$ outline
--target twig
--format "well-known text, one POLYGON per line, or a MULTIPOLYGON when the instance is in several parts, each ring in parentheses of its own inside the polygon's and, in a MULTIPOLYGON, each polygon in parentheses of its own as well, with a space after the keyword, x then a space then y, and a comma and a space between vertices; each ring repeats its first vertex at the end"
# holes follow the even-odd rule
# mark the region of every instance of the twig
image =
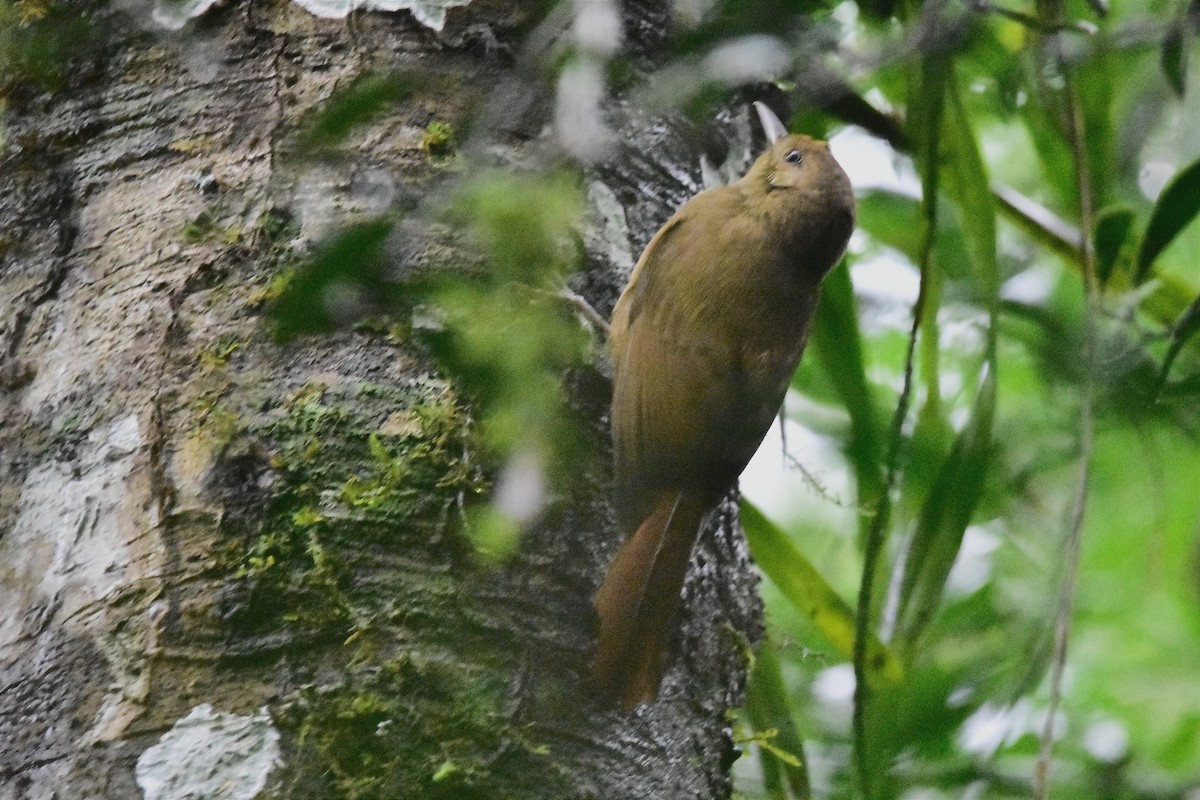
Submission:
MULTIPOLYGON (((899 454, 903 438, 903 427, 911 404, 915 356, 931 285, 929 274, 936 240, 938 171, 936 122, 941 116, 940 105, 930 117, 935 121, 919 140, 922 151, 919 161, 923 168, 922 197, 925 224, 918 266, 922 272, 905 359, 903 385, 891 423, 884 466, 884 482, 864 544, 864 566, 857 602, 853 662, 855 678, 852 727, 853 743, 859 786, 865 800, 870 800, 872 793, 866 750, 866 707, 869 697, 866 673, 866 656, 874 582, 890 519, 892 492, 897 482, 899 454)), ((937 86, 939 105, 944 83, 937 86)), ((930 86, 922 86, 922 90, 930 92, 930 86)))
POLYGON ((797 470, 806 483, 824 500, 839 508, 850 509, 860 516, 869 516, 875 513, 873 509, 863 505, 849 502, 836 495, 826 486, 790 451, 785 450, 783 454, 785 464, 797 470))
POLYGON ((564 288, 555 293, 556 296, 568 302, 585 321, 607 338, 610 332, 609 322, 583 297, 567 288, 564 288))
MULTIPOLYGON (((1094 261, 1090 237, 1083 236, 1080 249, 1084 308, 1083 374, 1080 404, 1080 465, 1073 496, 1066 541, 1064 570, 1055 619, 1055 635, 1050 684, 1049 709, 1041 736, 1038 758, 1033 777, 1034 800, 1048 800, 1050 789, 1049 775, 1053 753, 1054 722, 1062 697, 1062 681, 1069 644, 1072 613, 1078 581, 1078 570, 1091 467, 1094 432, 1093 402, 1096 352, 1095 307, 1097 295, 1094 261)), ((1083 116, 1075 78, 1059 52, 1059 66, 1064 72, 1068 132, 1076 173, 1076 186, 1080 207, 1080 227, 1085 232, 1093 228, 1092 183, 1087 156, 1083 116)), ((1057 16, 1062 16, 1062 0, 1052 0, 1057 16)))
POLYGON ((913 321, 906 353, 903 385, 891 423, 887 456, 885 462, 885 483, 877 502, 865 542, 863 574, 857 601, 853 660, 855 677, 853 723, 853 737, 860 785, 865 798, 871 798, 865 753, 866 749, 865 709, 868 698, 866 671, 866 654, 871 616, 871 600, 879 558, 882 553, 886 529, 890 521, 891 505, 890 495, 896 485, 903 428, 911 402, 916 345, 924 313, 928 282, 923 280, 913 310, 913 321))

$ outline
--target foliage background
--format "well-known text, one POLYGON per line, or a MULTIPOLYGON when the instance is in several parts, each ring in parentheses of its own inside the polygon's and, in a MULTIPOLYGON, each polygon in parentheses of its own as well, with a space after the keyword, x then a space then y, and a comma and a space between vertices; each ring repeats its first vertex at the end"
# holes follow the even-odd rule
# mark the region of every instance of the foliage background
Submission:
POLYGON ((1200 779, 1200 491, 1196 482, 1194 306, 1200 275, 1199 107, 1194 101, 1197 3, 1018 3, 849 3, 774 6, 799 27, 789 40, 796 127, 833 137, 834 149, 860 184, 860 229, 847 258, 849 272, 830 276, 819 322, 787 408, 791 455, 809 478, 744 487, 771 512, 742 518, 768 582, 769 653, 761 654, 747 717, 762 741, 760 770, 743 771, 746 796, 814 796, 993 797, 1192 797, 1200 779), (880 632, 904 673, 895 683, 881 676, 856 696, 845 642, 815 608, 815 593, 790 587, 797 551, 807 557, 849 606, 870 597, 869 629, 880 632), (1047 782, 1038 781, 1038 757, 1050 710, 1056 622, 1070 622, 1060 706, 1053 718, 1054 759, 1047 782), (1069 576, 1074 520, 1081 515, 1078 579, 1069 576), (813 92, 810 78, 826 67, 841 91, 813 92), (773 749, 796 753, 803 738, 809 774, 773 749), (915 350, 908 351, 914 303, 919 303, 915 350), (863 591, 863 563, 874 561, 873 586, 863 591), (865 125, 877 138, 868 141, 845 123, 865 125))

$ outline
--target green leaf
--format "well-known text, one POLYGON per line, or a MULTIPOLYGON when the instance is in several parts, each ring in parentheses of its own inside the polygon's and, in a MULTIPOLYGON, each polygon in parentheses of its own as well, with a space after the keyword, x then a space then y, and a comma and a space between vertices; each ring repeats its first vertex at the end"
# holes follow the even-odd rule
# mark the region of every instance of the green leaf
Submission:
MULTIPOLYGON (((782 592, 811 622, 814 626, 843 656, 850 658, 853 652, 855 629, 854 611, 833 589, 807 559, 799 552, 782 531, 753 505, 743 499, 741 505, 741 519, 752 553, 763 572, 779 587, 782 592)), ((898 682, 902 676, 901 666, 882 642, 872 635, 867 644, 867 675, 869 684, 898 682)))
POLYGON ((987 470, 992 451, 992 427, 996 403, 996 370, 989 365, 968 421, 955 443, 925 501, 904 558, 904 570, 899 597, 898 631, 909 652, 940 604, 946 580, 959 551, 964 533, 983 494, 987 470))
POLYGON ((1140 284, 1148 277, 1153 263, 1172 241, 1200 212, 1200 160, 1196 160, 1178 171, 1164 188, 1155 204, 1139 250, 1136 268, 1136 283, 1140 284))
POLYGON ((949 54, 943 51, 934 50, 926 54, 920 59, 918 67, 913 69, 908 89, 906 126, 914 147, 914 155, 922 180, 923 195, 927 200, 936 197, 936 193, 928 190, 937 188, 938 155, 947 84, 951 71, 952 60, 949 54))
POLYGON ((300 147, 308 151, 336 146, 348 136, 355 127, 371 121, 409 96, 412 90, 410 79, 399 73, 372 73, 361 76, 349 86, 336 92, 304 125, 300 138, 300 147))
POLYGON ((861 0, 858 4, 861 11, 868 17, 878 21, 882 21, 888 19, 895 11, 896 0, 861 0))
MULTIPOLYGON (((915 263, 918 257, 921 242, 920 221, 920 200, 912 196, 884 189, 874 189, 863 192, 857 201, 857 225, 878 242, 898 250, 915 263)), ((832 272, 823 285, 828 287, 832 272)))
POLYGON ((387 308, 389 298, 396 290, 386 279, 385 241, 393 226, 392 220, 381 219, 354 225, 340 232, 335 239, 320 248, 312 259, 287 276, 284 287, 271 307, 275 337, 284 341, 306 334, 332 331, 340 325, 347 325, 375 311, 387 308))
POLYGON ((755 741, 759 746, 765 782, 773 797, 785 797, 779 775, 785 777, 793 797, 799 800, 807 800, 811 794, 803 743, 795 724, 778 654, 772 642, 768 637, 759 648, 748 683, 746 713, 755 732, 755 741))
POLYGON ((1113 272, 1124 245, 1129 240, 1135 218, 1133 210, 1127 206, 1121 205, 1103 209, 1097 216, 1092 234, 1094 251, 1096 258, 1096 271, 1101 285, 1107 284, 1113 272))
POLYGON ((962 103, 957 81, 951 81, 946 88, 947 100, 941 133, 945 175, 940 185, 955 202, 972 269, 982 295, 984 307, 994 311, 998 303, 1000 280, 996 252, 996 210, 990 186, 990 179, 978 147, 977 138, 962 103))
POLYGON ((499 277, 533 285, 559 287, 566 273, 577 263, 578 255, 574 240, 568 234, 581 216, 582 196, 578 185, 571 175, 561 174, 539 179, 496 170, 479 174, 459 191, 450 210, 450 220, 466 226, 488 255, 490 269, 499 277))
MULTIPOLYGON (((1079 101, 1083 115, 1083 123, 1086 142, 1086 154, 1091 184, 1093 208, 1106 206, 1111 198, 1116 159, 1116 139, 1112 120, 1118 114, 1114 109, 1115 97, 1114 76, 1121 68, 1121 62, 1114 49, 1100 47, 1093 50, 1079 68, 1072 73, 1077 84, 1079 101)), ((1074 169, 1069 173, 1072 177, 1077 173, 1074 169)), ((1065 113, 1065 105, 1059 111, 1065 113)))
POLYGON ((1166 383, 1171 367, 1184 346, 1200 329, 1200 295, 1198 295, 1183 313, 1172 328, 1169 347, 1164 359, 1156 384, 1155 395, 1161 395, 1166 383))
POLYGON ((883 486, 882 463, 882 432, 866 373, 856 303, 848 269, 838 267, 826 278, 815 317, 811 338, 814 354, 844 405, 850 417, 851 426, 847 455, 855 470, 859 506, 873 506, 883 486))
POLYGON ((1160 65, 1167 82, 1178 97, 1182 99, 1185 94, 1185 87, 1188 63, 1188 54, 1190 43, 1190 27, 1186 18, 1176 19, 1168 28, 1164 36, 1160 60, 1160 65))
POLYGON ((1038 90, 1033 85, 1027 91, 1028 100, 1019 118, 1027 128, 1030 141, 1041 163, 1039 178, 1054 194, 1055 203, 1050 203, 1051 207, 1071 208, 1078 200, 1074 178, 1075 172, 1075 161, 1061 124, 1061 118, 1057 109, 1051 107, 1054 94, 1038 90))

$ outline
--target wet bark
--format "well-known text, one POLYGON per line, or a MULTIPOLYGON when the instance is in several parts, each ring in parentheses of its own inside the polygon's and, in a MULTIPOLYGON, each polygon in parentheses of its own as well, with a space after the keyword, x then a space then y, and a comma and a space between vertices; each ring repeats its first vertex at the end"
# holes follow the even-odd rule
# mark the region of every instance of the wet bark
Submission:
MULTIPOLYGON (((9 75, 4 147, 0 158, 0 670, 0 798, 352 797, 713 798, 729 796, 728 769, 736 755, 725 711, 741 699, 746 647, 759 633, 757 586, 731 507, 702 538, 685 591, 684 618, 660 702, 625 715, 591 697, 586 680, 595 624, 589 601, 617 544, 608 495, 604 380, 599 371, 572 380, 573 403, 588 416, 599 455, 524 537, 516 558, 498 568, 481 564, 461 537, 460 503, 485 485, 472 448, 470 404, 416 343, 382 330, 360 330, 276 344, 263 320, 274 281, 346 219, 423 204, 455 177, 431 158, 421 136, 432 121, 449 122, 518 166, 544 157, 554 93, 521 65, 521 44, 538 23, 521 2, 481 0, 451 9, 440 33, 403 11, 321 21, 291 3, 234 2, 211 10, 176 35, 147 27, 144 7, 105 5, 77 8, 87 37, 65 56, 67 68, 52 87, 9 75), (314 164, 293 147, 303 115, 357 76, 399 70, 418 76, 412 94, 352 136, 338 158, 314 164)), ((623 146, 584 174, 604 234, 590 238, 587 265, 573 285, 607 312, 631 257, 698 183, 698 136, 680 121, 652 124, 616 99, 609 112, 623 146)), ((652 65, 668 22, 662 4, 643 1, 625 6, 626 47, 642 70, 652 65)), ((410 254, 430 262, 453 260, 454 238, 435 231, 410 254)))

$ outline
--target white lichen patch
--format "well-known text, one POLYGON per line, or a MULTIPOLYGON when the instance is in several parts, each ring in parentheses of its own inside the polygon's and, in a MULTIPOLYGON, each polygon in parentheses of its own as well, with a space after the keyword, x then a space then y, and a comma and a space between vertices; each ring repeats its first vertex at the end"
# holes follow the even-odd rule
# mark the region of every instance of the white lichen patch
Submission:
POLYGON ((110 594, 123 583, 130 561, 129 541, 138 535, 136 526, 131 523, 128 483, 144 438, 136 415, 130 414, 94 431, 83 444, 78 459, 70 463, 52 461, 32 469, 22 486, 15 523, 9 535, 0 539, 0 606, 8 610, 0 623, 0 646, 17 640, 25 632, 52 617, 69 618, 81 609, 110 594))
POLYGON ((389 11, 409 10, 418 22, 436 31, 441 31, 444 26, 448 7, 467 5, 470 0, 294 0, 297 4, 316 16, 326 18, 344 18, 356 9, 389 11))
POLYGON ((271 772, 280 763, 279 732, 273 725, 265 708, 252 716, 218 712, 208 703, 195 707, 188 716, 181 719, 151 747, 144 751, 137 761, 135 777, 147 800, 251 800, 262 791, 271 772))
POLYGON ((589 214, 583 230, 585 246, 589 251, 599 255, 616 268, 623 278, 627 278, 635 264, 630 242, 630 233, 624 208, 611 188, 597 179, 588 183, 587 192, 589 214))
POLYGON ((152 15, 153 21, 160 26, 169 30, 181 30, 190 19, 200 16, 221 0, 155 0, 152 15))

